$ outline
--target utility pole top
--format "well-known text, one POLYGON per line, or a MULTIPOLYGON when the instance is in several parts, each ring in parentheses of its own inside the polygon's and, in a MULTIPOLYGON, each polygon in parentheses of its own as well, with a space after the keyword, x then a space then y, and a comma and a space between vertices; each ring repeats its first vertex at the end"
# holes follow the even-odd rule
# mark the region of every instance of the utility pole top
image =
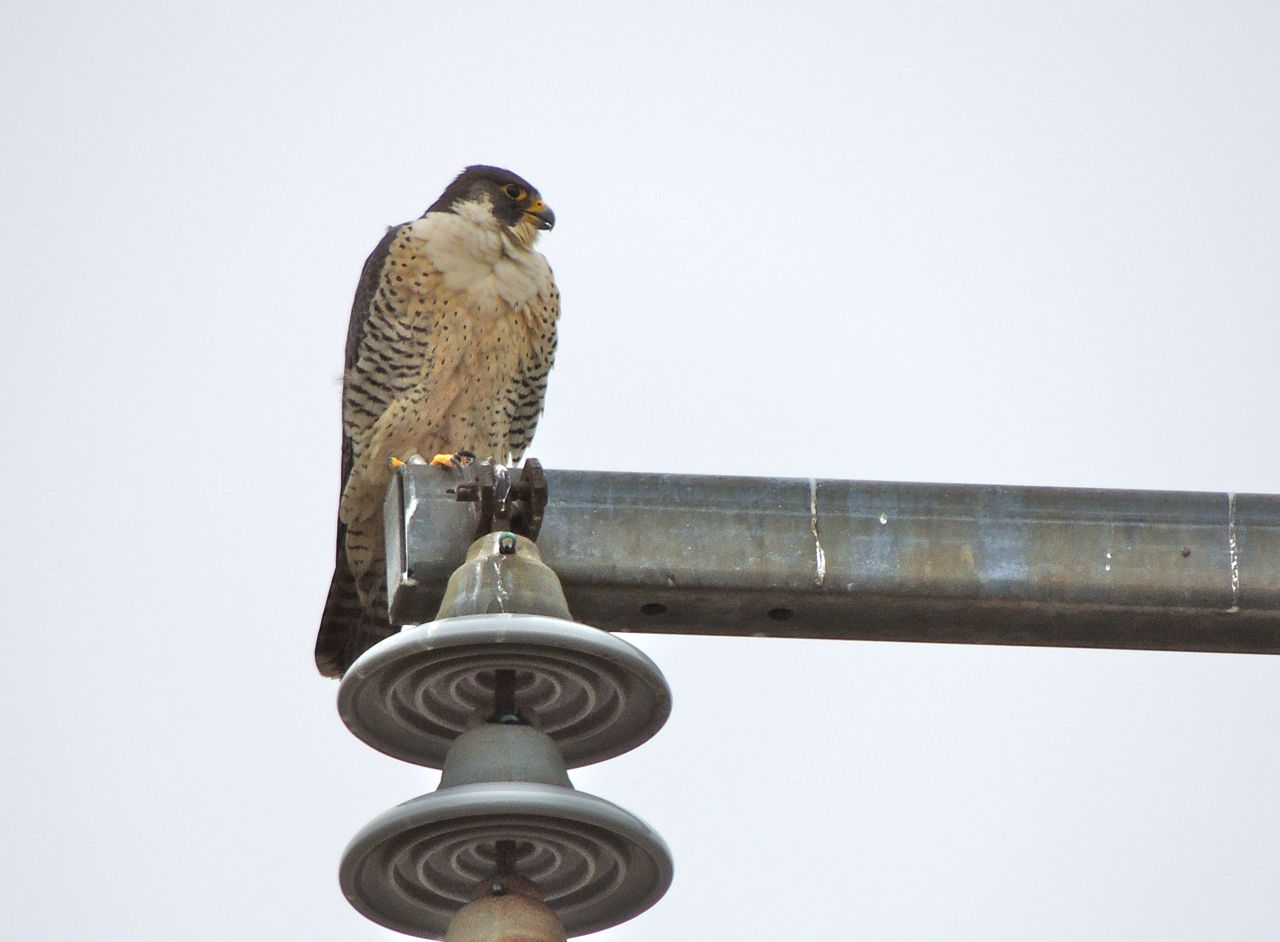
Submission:
MULTIPOLYGON (((538 543, 546 562, 558 574, 574 618, 611 631, 1260 653, 1280 653, 1280 496, 1242 494, 961 485, 618 473, 547 470, 545 478, 547 500, 538 543)), ((409 464, 398 472, 387 499, 389 593, 393 622, 407 625, 434 619, 450 573, 461 563, 477 531, 480 504, 457 500, 458 472, 409 464)))

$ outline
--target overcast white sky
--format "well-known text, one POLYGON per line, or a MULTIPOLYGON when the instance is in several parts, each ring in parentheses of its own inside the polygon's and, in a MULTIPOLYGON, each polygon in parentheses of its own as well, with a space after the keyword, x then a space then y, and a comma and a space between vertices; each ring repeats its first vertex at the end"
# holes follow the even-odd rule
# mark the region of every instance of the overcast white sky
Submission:
MULTIPOLYGON (((338 383, 350 300, 362 262, 386 226, 418 215, 466 163, 506 164, 538 185, 560 220, 543 244, 563 291, 562 345, 534 455, 550 467, 871 479, 1280 492, 1275 369, 1280 325, 1280 4, 1222 2, 644 4, 346 3, 18 3, 7 4, 0 60, 0 267, 7 307, 0 325, 7 652, 0 664, 2 938, 47 940, 388 939, 341 898, 335 872, 346 840, 377 812, 434 787, 436 776, 368 750, 336 718, 335 685, 314 675, 310 652, 330 573, 338 481, 338 383)), ((639 751, 574 774, 575 783, 648 819, 674 848, 677 882, 654 910, 596 939, 1173 940, 1280 938, 1280 659, 1259 657, 635 636, 676 692, 671 723, 639 751)))

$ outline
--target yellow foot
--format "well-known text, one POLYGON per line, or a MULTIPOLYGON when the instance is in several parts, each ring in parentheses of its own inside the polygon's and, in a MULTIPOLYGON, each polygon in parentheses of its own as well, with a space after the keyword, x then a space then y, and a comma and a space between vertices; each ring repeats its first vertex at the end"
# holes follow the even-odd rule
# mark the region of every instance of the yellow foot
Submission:
POLYGON ((433 466, 451 467, 457 469, 461 469, 471 462, 475 457, 474 453, 464 450, 451 454, 437 454, 429 462, 433 466))
POLYGON ((390 470, 394 471, 406 465, 425 465, 429 463, 423 457, 416 453, 410 453, 406 459, 401 459, 393 455, 387 459, 388 466, 390 470))

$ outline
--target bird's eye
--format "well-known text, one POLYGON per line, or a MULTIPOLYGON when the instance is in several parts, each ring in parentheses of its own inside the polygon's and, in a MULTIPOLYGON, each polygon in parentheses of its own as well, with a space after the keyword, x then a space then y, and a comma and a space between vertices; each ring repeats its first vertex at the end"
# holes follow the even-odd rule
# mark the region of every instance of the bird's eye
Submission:
POLYGON ((512 199, 518 201, 523 201, 527 195, 524 189, 514 184, 508 184, 503 187, 503 192, 512 199))

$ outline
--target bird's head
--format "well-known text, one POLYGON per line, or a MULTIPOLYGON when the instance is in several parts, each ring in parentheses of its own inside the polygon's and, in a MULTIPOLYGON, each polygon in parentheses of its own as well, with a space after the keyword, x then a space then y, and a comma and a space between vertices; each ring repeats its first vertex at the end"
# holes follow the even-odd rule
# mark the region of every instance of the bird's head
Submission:
POLYGON ((521 177, 507 170, 493 166, 475 165, 466 168, 445 190, 427 212, 447 212, 468 215, 507 229, 516 240, 527 247, 533 245, 539 231, 552 229, 556 218, 536 189, 521 177))

